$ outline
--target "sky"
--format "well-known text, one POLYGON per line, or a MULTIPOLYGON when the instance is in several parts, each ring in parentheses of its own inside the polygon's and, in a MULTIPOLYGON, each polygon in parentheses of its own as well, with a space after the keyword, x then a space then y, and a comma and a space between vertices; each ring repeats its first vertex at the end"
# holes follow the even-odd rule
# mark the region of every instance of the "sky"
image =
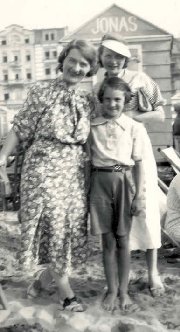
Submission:
POLYGON ((113 4, 115 4, 123 8, 164 29, 172 34, 176 37, 180 37, 180 0, 0 0, 1 7, 0 14, 0 30, 3 30, 7 26, 13 24, 17 24, 29 29, 35 29, 61 27, 68 26, 69 30, 72 31, 76 29, 86 22, 102 12, 113 4))

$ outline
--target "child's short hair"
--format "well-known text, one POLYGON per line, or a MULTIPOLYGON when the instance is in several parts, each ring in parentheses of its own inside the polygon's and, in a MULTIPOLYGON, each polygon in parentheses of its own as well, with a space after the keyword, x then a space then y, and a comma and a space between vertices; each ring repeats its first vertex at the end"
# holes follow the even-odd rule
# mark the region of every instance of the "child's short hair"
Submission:
POLYGON ((129 102, 132 96, 132 93, 130 88, 128 84, 120 78, 118 77, 111 77, 109 78, 105 78, 102 84, 101 85, 97 97, 98 95, 98 98, 101 103, 103 102, 103 98, 104 94, 106 88, 109 87, 112 89, 123 91, 125 95, 125 104, 129 102))

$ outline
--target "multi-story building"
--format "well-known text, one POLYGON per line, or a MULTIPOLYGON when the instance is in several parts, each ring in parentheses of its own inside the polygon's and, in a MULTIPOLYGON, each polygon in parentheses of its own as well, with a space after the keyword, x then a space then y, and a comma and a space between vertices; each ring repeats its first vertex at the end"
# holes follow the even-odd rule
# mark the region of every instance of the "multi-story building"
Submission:
POLYGON ((2 31, 0 31, 0 138, 7 132, 10 121, 22 105, 27 95, 27 91, 32 83, 38 80, 43 80, 55 78, 56 76, 57 56, 60 48, 59 41, 67 33, 67 27, 48 29, 28 30, 18 25, 14 24, 7 27, 2 31))
POLYGON ((62 29, 50 29, 38 30, 34 30, 35 42, 34 55, 35 53, 35 70, 36 80, 52 79, 56 76, 57 58, 58 54, 62 48, 58 43, 60 39, 64 36, 67 30, 68 29, 64 28, 62 29))

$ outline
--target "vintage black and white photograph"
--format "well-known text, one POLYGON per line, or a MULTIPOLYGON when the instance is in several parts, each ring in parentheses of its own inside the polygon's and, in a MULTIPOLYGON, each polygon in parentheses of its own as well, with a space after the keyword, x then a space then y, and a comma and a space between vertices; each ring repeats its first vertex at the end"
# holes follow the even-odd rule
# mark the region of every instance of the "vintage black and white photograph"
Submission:
POLYGON ((180 0, 1 0, 0 23, 0 332, 151 332, 180 331, 180 16, 180 0))

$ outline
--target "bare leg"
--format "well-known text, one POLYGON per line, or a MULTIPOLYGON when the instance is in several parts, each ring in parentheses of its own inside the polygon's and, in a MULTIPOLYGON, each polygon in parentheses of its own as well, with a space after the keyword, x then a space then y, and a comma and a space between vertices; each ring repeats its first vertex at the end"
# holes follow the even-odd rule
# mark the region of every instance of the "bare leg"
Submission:
POLYGON ((28 286, 27 292, 27 296, 30 297, 34 297, 34 298, 38 297, 43 289, 47 289, 47 287, 52 280, 52 277, 50 273, 49 269, 38 270, 34 275, 32 283, 28 286))
POLYGON ((130 268, 130 258, 129 241, 127 236, 126 235, 124 236, 118 236, 117 240, 117 244, 118 252, 117 250, 118 266, 119 286, 120 306, 122 310, 125 310, 128 306, 132 304, 128 294, 129 272, 130 268))
POLYGON ((103 301, 103 307, 105 310, 112 311, 115 307, 115 303, 117 295, 117 263, 116 258, 117 260, 116 253, 116 241, 114 236, 113 233, 102 234, 103 254, 103 256, 104 270, 106 278, 108 289, 108 290, 105 297, 103 301))
POLYGON ((164 292, 164 287, 160 277, 159 274, 157 266, 157 249, 148 249, 146 252, 146 257, 148 272, 149 285, 151 292, 153 296, 159 296, 163 294, 164 292))

